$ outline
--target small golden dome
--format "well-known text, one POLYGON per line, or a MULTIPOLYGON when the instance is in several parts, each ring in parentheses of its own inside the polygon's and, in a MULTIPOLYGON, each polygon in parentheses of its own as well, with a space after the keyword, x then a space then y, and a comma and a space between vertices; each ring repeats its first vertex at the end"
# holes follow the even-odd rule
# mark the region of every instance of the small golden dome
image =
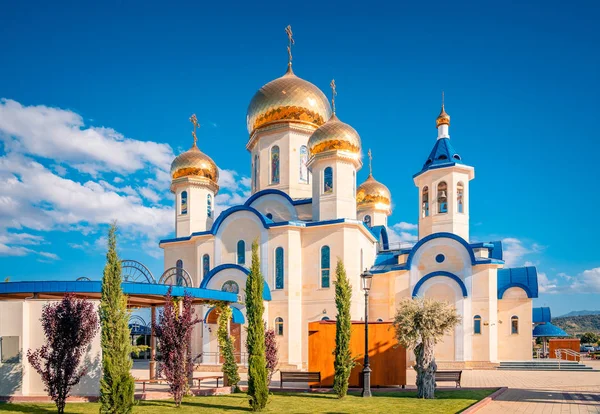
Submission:
POLYGON ((388 188, 383 184, 375 180, 371 174, 370 174, 366 181, 361 184, 358 188, 356 198, 358 207, 373 207, 380 210, 391 210, 391 194, 388 188))
POLYGON ((308 144, 309 151, 311 156, 324 152, 334 150, 341 150, 350 152, 359 155, 361 150, 361 140, 359 135, 355 129, 349 125, 340 121, 334 113, 328 121, 314 132, 309 139, 308 144))
POLYGON ((285 75, 268 83, 256 92, 249 105, 247 112, 247 124, 248 132, 252 135, 255 130, 267 125, 278 122, 294 122, 308 124, 317 127, 324 124, 331 114, 331 110, 328 100, 321 90, 311 83, 296 76, 289 65, 285 75))
POLYGON ((200 151, 195 143, 190 149, 177 156, 172 163, 170 172, 173 180, 182 177, 203 177, 212 181, 216 184, 218 181, 218 170, 217 166, 209 156, 200 151))
POLYGON ((450 117, 445 111, 444 104, 442 104, 441 112, 440 113, 436 120, 436 128, 443 124, 448 125, 450 125, 450 117))

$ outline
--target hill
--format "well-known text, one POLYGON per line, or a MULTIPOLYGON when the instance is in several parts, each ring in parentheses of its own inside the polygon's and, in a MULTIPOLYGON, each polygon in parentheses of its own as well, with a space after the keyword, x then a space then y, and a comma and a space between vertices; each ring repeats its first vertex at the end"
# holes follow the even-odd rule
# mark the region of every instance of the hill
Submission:
POLYGON ((600 314, 600 310, 591 311, 585 310, 581 310, 583 311, 572 311, 566 314, 559 316, 560 317, 580 316, 593 315, 598 315, 600 314))
POLYGON ((600 314, 595 314, 591 315, 571 316, 556 317, 552 319, 552 323, 564 330, 571 335, 582 334, 580 333, 591 332, 600 333, 600 314))

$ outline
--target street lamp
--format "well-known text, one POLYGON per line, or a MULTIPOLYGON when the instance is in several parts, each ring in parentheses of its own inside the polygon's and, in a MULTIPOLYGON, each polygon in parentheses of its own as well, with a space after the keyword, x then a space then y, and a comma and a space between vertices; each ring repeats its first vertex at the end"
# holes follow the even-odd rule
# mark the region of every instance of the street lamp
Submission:
POLYGON ((371 288, 372 281, 373 275, 365 268, 364 272, 361 275, 362 287, 365 293, 365 345, 364 364, 362 372, 363 378, 363 386, 362 397, 370 397, 372 396, 370 388, 370 380, 371 370, 369 362, 368 330, 368 304, 369 292, 371 288))

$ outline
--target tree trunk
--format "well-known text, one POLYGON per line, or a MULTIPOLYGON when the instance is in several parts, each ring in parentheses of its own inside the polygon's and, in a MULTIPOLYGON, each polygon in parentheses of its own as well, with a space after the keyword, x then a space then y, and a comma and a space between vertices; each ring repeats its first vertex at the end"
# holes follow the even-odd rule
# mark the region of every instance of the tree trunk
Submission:
POLYGON ((416 346, 414 351, 416 359, 416 364, 414 368, 417 373, 416 385, 418 390, 417 395, 419 398, 430 399, 434 399, 435 385, 435 372, 437 371, 437 367, 434 356, 434 341, 427 339, 416 346))

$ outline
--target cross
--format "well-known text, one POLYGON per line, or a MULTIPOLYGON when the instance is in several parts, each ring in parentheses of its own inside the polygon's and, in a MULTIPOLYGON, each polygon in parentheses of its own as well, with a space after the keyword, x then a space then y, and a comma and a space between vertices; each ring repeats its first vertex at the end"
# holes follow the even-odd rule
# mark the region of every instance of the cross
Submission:
POLYGON ((368 151, 369 164, 370 176, 372 176, 372 153, 370 148, 368 151))
POLYGON ((189 119, 192 124, 194 125, 194 129, 192 133, 192 134, 194 141, 194 146, 197 146, 197 142, 196 129, 200 127, 200 125, 195 114, 193 114, 189 119))
POLYGON ((291 66, 292 62, 292 47, 295 43, 293 36, 291 25, 288 25, 285 29, 285 31, 288 37, 288 45, 287 49, 288 53, 288 65, 291 66))
POLYGON ((333 113, 335 114, 336 111, 335 106, 335 97, 337 94, 335 81, 336 80, 332 79, 330 86, 332 90, 332 105, 333 113))
POLYGON ((444 91, 442 91, 442 108, 444 108, 444 91))

